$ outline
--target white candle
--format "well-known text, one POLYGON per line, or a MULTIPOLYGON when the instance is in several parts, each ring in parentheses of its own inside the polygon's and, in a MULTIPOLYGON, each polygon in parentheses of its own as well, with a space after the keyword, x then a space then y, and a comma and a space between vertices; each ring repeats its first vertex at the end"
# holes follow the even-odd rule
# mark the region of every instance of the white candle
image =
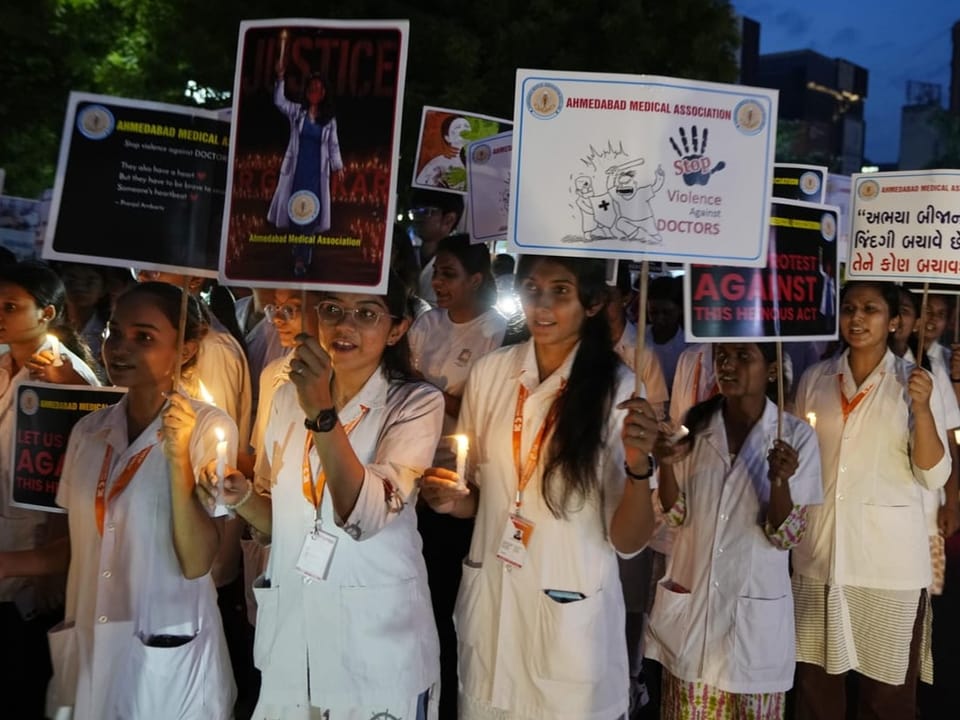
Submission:
POLYGON ((808 412, 806 415, 806 419, 809 425, 814 429, 816 429, 817 417, 814 412, 808 412))
POLYGON ((47 334, 46 339, 53 357, 52 365, 55 367, 61 367, 63 363, 61 356, 60 342, 57 336, 53 334, 47 334))
POLYGON ((212 395, 205 386, 202 381, 198 381, 198 393, 204 403, 215 406, 216 404, 212 395))
POLYGON ((469 447, 469 440, 467 436, 462 434, 453 435, 457 447, 456 454, 456 469, 459 483, 464 486, 466 485, 466 464, 469 447))
POLYGON ((214 429, 218 440, 216 447, 216 452, 217 496, 217 505, 222 504, 221 499, 227 460, 227 450, 228 444, 225 438, 225 433, 222 428, 218 427, 214 429))
POLYGON ((689 433, 689 429, 684 425, 680 425, 679 429, 668 438, 668 442, 672 445, 677 443, 684 439, 689 433))

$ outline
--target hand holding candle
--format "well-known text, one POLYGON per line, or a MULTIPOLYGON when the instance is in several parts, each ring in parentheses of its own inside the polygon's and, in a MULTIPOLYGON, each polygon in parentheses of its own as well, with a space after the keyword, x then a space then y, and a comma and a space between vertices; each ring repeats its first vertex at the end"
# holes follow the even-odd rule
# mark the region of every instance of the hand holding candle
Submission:
POLYGON ((461 485, 466 487, 466 465, 469 448, 469 440, 467 436, 462 434, 458 434, 453 436, 456 446, 456 471, 461 485))

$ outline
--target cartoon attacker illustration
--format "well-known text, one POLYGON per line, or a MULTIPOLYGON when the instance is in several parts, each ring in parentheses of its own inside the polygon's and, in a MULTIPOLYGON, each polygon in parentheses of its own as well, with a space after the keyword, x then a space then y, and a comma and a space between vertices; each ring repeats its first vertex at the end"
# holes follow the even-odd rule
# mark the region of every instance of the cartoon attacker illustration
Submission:
POLYGON ((617 219, 613 198, 609 192, 598 195, 594 195, 593 181, 583 174, 575 178, 574 185, 577 197, 576 204, 581 214, 581 221, 583 237, 593 239, 613 236, 613 227, 617 219))
POLYGON ((725 168, 725 162, 721 161, 714 166, 706 153, 709 131, 708 127, 703 129, 702 140, 698 140, 698 128, 694 124, 691 128, 691 139, 689 144, 685 130, 680 126, 679 135, 683 148, 683 152, 672 137, 668 140, 680 159, 674 162, 677 174, 682 174, 684 182, 687 186, 706 185, 713 174, 725 168))
POLYGON ((639 167, 646 161, 642 158, 638 158, 606 169, 607 179, 607 187, 614 199, 618 217, 615 227, 621 237, 628 240, 636 239, 646 242, 658 244, 662 242, 662 236, 657 232, 656 221, 650 201, 662 187, 665 181, 665 174, 661 166, 657 167, 654 183, 643 184, 638 172, 639 167))

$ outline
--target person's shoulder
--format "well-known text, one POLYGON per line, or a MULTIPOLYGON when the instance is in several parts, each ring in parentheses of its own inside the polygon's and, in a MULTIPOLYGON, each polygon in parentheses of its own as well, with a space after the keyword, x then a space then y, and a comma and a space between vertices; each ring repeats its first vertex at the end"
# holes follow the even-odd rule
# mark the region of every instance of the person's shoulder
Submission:
POLYGON ((71 437, 85 435, 93 435, 109 427, 116 422, 122 421, 125 425, 125 418, 121 417, 118 420, 117 415, 123 415, 123 410, 120 406, 120 403, 116 403, 89 413, 78 420, 74 425, 71 431, 71 437))
POLYGON ((484 355, 475 362, 471 369, 471 374, 486 374, 493 373, 498 375, 511 369, 519 367, 528 349, 528 342, 499 348, 484 355))
POLYGON ((435 409, 442 413, 444 405, 443 392, 435 386, 423 380, 417 379, 398 379, 388 382, 386 406, 391 407, 397 407, 409 410, 414 408, 435 409))

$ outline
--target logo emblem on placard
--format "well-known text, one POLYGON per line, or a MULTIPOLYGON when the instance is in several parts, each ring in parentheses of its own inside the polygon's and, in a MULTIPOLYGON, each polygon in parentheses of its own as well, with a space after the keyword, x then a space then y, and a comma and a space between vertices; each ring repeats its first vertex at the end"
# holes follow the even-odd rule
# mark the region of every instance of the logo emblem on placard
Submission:
POLYGON ((857 194, 860 199, 869 201, 877 197, 880 193, 880 187, 878 182, 874 180, 867 180, 860 183, 857 189, 857 194))
POLYGON ((818 193, 820 189, 820 179, 816 172, 808 171, 802 174, 799 179, 799 185, 803 193, 807 195, 813 195, 818 193))
POLYGON ((25 415, 30 416, 35 415, 39 408, 39 398, 37 392, 31 389, 24 389, 20 396, 20 411, 25 415))
POLYGON ((836 237, 836 221, 832 213, 824 213, 821 218, 821 234, 824 240, 831 243, 836 237))
POLYGON ((754 135, 760 132, 764 127, 766 123, 766 113, 764 109, 756 100, 750 99, 745 99, 736 105, 733 114, 733 118, 735 126, 740 132, 746 135, 754 135))
POLYGON ((526 104, 529 112, 540 119, 550 119, 557 116, 562 109, 564 100, 562 92, 558 86, 549 82, 542 82, 533 86, 528 92, 526 98, 526 104))
POLYGON ((484 164, 491 158, 491 150, 489 145, 485 144, 481 144, 473 148, 471 152, 471 161, 477 164, 484 164))
POLYGON ((77 114, 76 125, 79 132, 85 137, 92 140, 101 140, 107 137, 113 132, 115 125, 115 118, 109 109, 102 105, 90 105, 85 107, 77 114))
POLYGON ((308 190, 301 190, 291 195, 288 205, 288 213, 291 220, 298 225, 307 225, 315 221, 319 214, 320 210, 320 204, 319 199, 316 194, 308 190))

